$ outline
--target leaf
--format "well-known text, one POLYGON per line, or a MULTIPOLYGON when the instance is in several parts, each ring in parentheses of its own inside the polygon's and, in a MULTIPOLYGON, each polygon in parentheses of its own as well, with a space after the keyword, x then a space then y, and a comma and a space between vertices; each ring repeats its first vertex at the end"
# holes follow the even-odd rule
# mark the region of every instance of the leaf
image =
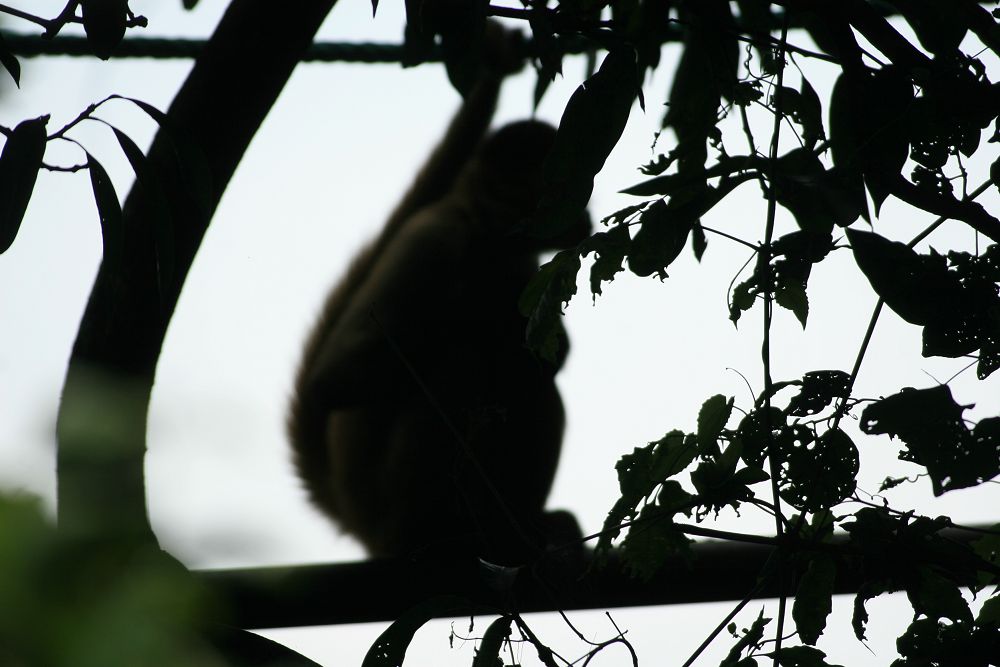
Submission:
POLYGON ((954 7, 946 7, 933 0, 888 0, 891 5, 901 14, 914 30, 922 46, 932 53, 948 56, 958 49, 967 32, 967 28, 960 18, 963 12, 954 7))
POLYGON ((639 522, 631 526, 623 545, 622 555, 625 566, 631 575, 647 582, 672 558, 680 557, 689 562, 693 556, 689 546, 694 542, 678 530, 670 519, 673 514, 653 505, 647 505, 640 514, 639 522))
POLYGON ((12 52, 8 48, 1 34, 0 37, 0 62, 10 75, 19 89, 20 81, 21 68, 19 62, 12 52))
POLYGON ((808 429, 793 426, 783 430, 779 437, 779 451, 782 458, 779 479, 780 496, 799 511, 817 512, 834 506, 849 497, 856 489, 856 479, 859 469, 859 452, 850 437, 840 429, 829 430, 816 439, 808 429))
POLYGON ((503 667, 503 662, 499 656, 505 642, 509 640, 511 633, 512 616, 501 616, 489 625, 480 643, 473 660, 472 667, 503 667))
POLYGON ((467 608, 469 604, 455 596, 447 595, 435 597, 420 603, 409 609, 384 631, 368 651, 362 663, 362 667, 401 667, 406 651, 416 632, 427 622, 435 617, 452 615, 460 609, 467 608))
POLYGON ((849 397, 851 378, 847 373, 838 370, 808 371, 801 380, 801 391, 788 403, 788 415, 799 417, 810 416, 820 412, 832 403, 835 398, 845 399, 849 397))
POLYGON ((103 260, 109 268, 112 275, 117 274, 123 258, 123 236, 122 213, 117 194, 105 168, 86 150, 87 164, 102 231, 103 249, 103 260))
POLYGON ((697 437, 699 452, 703 456, 719 454, 718 439, 730 417, 735 399, 726 397, 720 394, 712 396, 704 402, 699 411, 697 437))
POLYGON ((536 227, 540 236, 555 236, 576 224, 586 207, 592 191, 594 176, 602 169, 607 158, 622 134, 638 90, 635 54, 632 48, 612 48, 605 58, 597 72, 574 91, 567 104, 558 128, 553 148, 546 162, 544 171, 546 190, 536 215, 536 227))
POLYGON ((227 660, 226 664, 238 665, 242 667, 321 667, 320 665, 291 649, 270 639, 245 630, 227 627, 223 627, 216 631, 211 639, 212 644, 227 660))
POLYGON ((580 256, 585 256, 592 252, 595 253, 595 261, 591 268, 590 277, 591 292, 595 296, 602 294, 602 283, 612 281, 615 275, 623 270, 623 262, 631 243, 627 225, 619 224, 605 232, 599 232, 594 234, 580 245, 580 256))
POLYGON ((125 33, 128 17, 128 0, 80 0, 83 26, 90 46, 98 57, 104 60, 108 60, 123 38, 125 33))
POLYGON ((0 155, 0 253, 4 252, 11 246, 18 232, 33 191, 38 172, 41 167, 47 141, 46 126, 49 116, 43 116, 38 118, 22 121, 11 131, 0 155))
MULTIPOLYGON (((658 441, 634 449, 632 453, 621 457, 615 466, 621 495, 606 517, 597 550, 609 548, 612 540, 619 536, 621 524, 634 515, 639 504, 670 477, 684 470, 694 459, 697 454, 697 447, 693 437, 687 436, 681 431, 675 430, 668 433, 658 441)), ((663 485, 668 495, 661 505, 667 507, 671 513, 676 510, 669 505, 674 500, 681 501, 680 489, 663 485)))
POLYGON ((372 8, 372 14, 374 18, 376 16, 379 3, 379 0, 371 0, 372 8))
POLYGON ((832 610, 832 601, 836 572, 836 563, 829 554, 817 553, 810 558, 805 572, 800 579, 793 605, 792 616, 800 637, 805 644, 815 645, 826 626, 827 619, 832 610))
POLYGON ((649 206, 640 217, 641 226, 633 239, 628 259, 630 271, 643 278, 656 272, 661 278, 666 276, 666 269, 680 254, 697 217, 692 216, 693 211, 691 206, 672 208, 660 199, 649 206))
POLYGON ((941 386, 919 390, 909 388, 869 405, 862 414, 860 427, 866 434, 887 434, 901 439, 906 446, 899 458, 925 467, 931 480, 934 495, 939 496, 950 490, 975 486, 1000 474, 1000 417, 984 419, 970 432, 963 419, 965 408, 954 401, 948 386, 941 386))
POLYGON ((775 300, 778 305, 792 312, 803 328, 803 330, 806 326, 809 308, 808 298, 805 289, 800 285, 793 282, 789 282, 780 284, 776 291, 775 296, 775 300))
POLYGON ((826 170, 816 154, 805 148, 797 148, 780 157, 774 175, 775 196, 778 202, 792 213, 800 229, 818 236, 831 233, 834 226, 846 227, 854 222, 863 212, 862 206, 854 201, 838 173, 826 170))
POLYGON ((692 249, 696 259, 700 262, 706 250, 708 244, 704 229, 699 221, 697 221, 693 224, 691 233, 692 249))
POLYGON ((533 277, 519 299, 518 306, 521 314, 528 318, 526 337, 528 346, 542 357, 551 361, 556 361, 560 350, 565 348, 565 333, 561 324, 562 308, 577 293, 576 277, 581 265, 580 258, 575 249, 560 251, 548 262, 542 265, 533 277))
MULTIPOLYGON (((737 642, 730 650, 727 656, 721 664, 724 667, 742 667, 746 662, 739 659, 743 651, 749 649, 758 649, 764 636, 765 627, 772 619, 763 617, 763 610, 761 610, 758 617, 750 627, 744 631, 743 636, 739 638, 737 642)), ((735 635, 735 622, 729 626, 731 634, 735 635)), ((756 661, 745 664, 756 665, 756 661)))
POLYGON ((983 604, 976 619, 977 625, 984 626, 989 626, 1000 627, 1000 596, 994 595, 983 604))
POLYGON ((784 414, 778 408, 772 407, 767 411, 763 408, 750 412, 743 418, 738 426, 734 442, 739 442, 741 449, 741 458, 750 467, 762 468, 764 460, 768 454, 767 450, 770 439, 770 434, 785 426, 786 422, 784 414))
POLYGON ((922 326, 934 322, 942 312, 949 312, 953 303, 960 298, 961 286, 954 277, 949 275, 943 258, 939 256, 921 256, 904 244, 886 239, 874 233, 848 229, 846 233, 858 265, 868 279, 874 290, 894 312, 908 322, 922 326))
POLYGON ((826 656, 824 652, 811 646, 792 646, 790 647, 784 647, 777 651, 767 654, 768 656, 776 659, 778 664, 782 667, 840 667, 826 662, 826 656))
POLYGON ((912 85, 902 70, 891 65, 875 71, 862 68, 845 69, 835 84, 830 103, 830 140, 834 163, 842 169, 863 174, 875 205, 876 216, 888 193, 887 182, 898 176, 908 156, 909 144, 906 132, 907 122, 914 96, 912 85))
POLYGON ((806 148, 812 150, 817 142, 826 137, 822 122, 822 106, 819 95, 804 76, 801 83, 800 103, 797 115, 795 119, 803 127, 802 138, 806 148))
POLYGON ((907 587, 907 596, 916 615, 924 615, 935 620, 945 618, 955 622, 971 622, 973 618, 968 604, 963 597, 959 588, 955 583, 926 567, 922 567, 919 571, 919 578, 915 584, 907 587))
POLYGON ((157 280, 161 293, 166 293, 168 286, 173 285, 176 271, 175 262, 175 234, 171 203, 166 196, 160 176, 134 141, 116 127, 109 125, 133 170, 139 185, 150 199, 151 204, 147 209, 150 215, 155 243, 154 247, 157 264, 157 280))
MULTIPOLYGON (((655 486, 686 469, 694 459, 697 454, 696 441, 690 436, 678 430, 673 430, 657 441, 650 444, 652 453, 649 466, 649 480, 655 486)), ((650 490, 643 495, 649 495, 650 490)))
POLYGON ((675 71, 668 101, 668 109, 662 125, 674 129, 683 155, 680 160, 679 168, 682 173, 698 172, 705 165, 707 154, 706 141, 715 131, 722 97, 732 98, 736 86, 739 56, 739 45, 730 3, 724 0, 702 0, 696 3, 685 3, 680 10, 679 19, 685 27, 684 48, 675 71))

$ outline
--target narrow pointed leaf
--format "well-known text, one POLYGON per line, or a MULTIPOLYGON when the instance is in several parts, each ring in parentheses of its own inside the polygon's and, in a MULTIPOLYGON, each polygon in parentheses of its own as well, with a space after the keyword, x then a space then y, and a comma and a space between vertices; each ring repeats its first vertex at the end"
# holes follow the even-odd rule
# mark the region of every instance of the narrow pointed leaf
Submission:
POLYGON ((113 274, 120 265, 122 256, 122 212, 114 186, 105 169, 91 154, 87 152, 87 163, 102 231, 103 249, 103 261, 111 267, 113 274))
POLYGON ((17 87, 19 88, 21 69, 19 61, 9 49, 3 39, 2 35, 0 35, 0 62, 12 77, 17 87))
POLYGON ((46 126, 49 116, 44 116, 34 119, 23 121, 12 130, 0 154, 0 253, 5 252, 13 242, 19 230, 25 212, 31 197, 44 154, 47 139, 46 126))

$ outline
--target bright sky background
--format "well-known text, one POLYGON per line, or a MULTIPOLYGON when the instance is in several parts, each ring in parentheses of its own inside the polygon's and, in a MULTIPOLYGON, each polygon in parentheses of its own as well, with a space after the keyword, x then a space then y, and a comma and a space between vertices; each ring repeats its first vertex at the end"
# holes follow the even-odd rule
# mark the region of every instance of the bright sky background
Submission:
MULTIPOLYGON (((300 66, 252 144, 226 194, 195 262, 167 336, 153 395, 147 468, 151 517, 164 546, 193 568, 357 560, 363 552, 308 506, 289 464, 282 423, 298 351, 324 294, 362 244, 374 234, 459 103, 439 65, 415 67, 309 64, 300 66)), ((569 416, 564 451, 550 506, 573 510, 588 533, 598 529, 617 492, 613 464, 620 456, 674 428, 693 429, 701 401, 716 392, 735 396, 739 407, 752 403, 741 373, 759 391, 760 306, 744 317, 738 332, 727 322, 726 287, 748 255, 747 249, 713 235, 701 266, 685 251, 664 282, 622 274, 592 306, 585 278, 566 316, 573 350, 559 381, 569 416)), ((0 262, 0 486, 54 498, 54 423, 63 372, 100 257, 100 232, 87 176, 41 173, 21 234, 0 262)), ((166 108, 189 68, 190 62, 41 58, 24 61, 21 91, 0 75, 0 124, 11 127, 23 119, 51 112, 50 131, 73 118, 88 104, 115 92, 166 108)), ((811 314, 806 333, 787 311, 776 311, 774 378, 793 380, 809 369, 850 369, 876 297, 843 250, 815 268, 810 286, 811 314)), ((928 387, 950 378, 965 362, 919 358, 919 331, 884 313, 856 389, 860 395, 888 395, 903 386, 928 387)), ((680 663, 730 608, 730 604, 611 611, 646 662, 680 663)), ((596 220, 635 200, 615 193, 642 178, 634 168, 647 161, 678 50, 672 46, 646 94, 647 112, 635 107, 626 133, 598 180, 590 208, 596 220)), ((399 42, 402 32, 402 2, 384 1, 373 21, 369 0, 340 0, 319 36, 323 40, 399 42)), ((357 664, 384 624, 288 630, 269 633, 326 665, 357 664)), ((929 503, 929 483, 922 481, 891 494, 894 504, 971 523, 1000 520, 997 485, 955 492, 929 503)), ((224 8, 222 0, 203 0, 195 12, 183 12, 180 0, 133 0, 132 8, 150 19, 149 36, 208 37, 224 8)), ((706 219, 706 224, 757 242, 766 210, 756 185, 746 184, 706 219)), ((838 598, 831 624, 819 647, 843 664, 871 664, 872 656, 849 632, 850 598, 838 598)), ((900 599, 870 602, 872 647, 878 663, 889 663, 895 636, 909 621, 900 599)), ((447 620, 421 630, 407 664, 470 664, 471 644, 449 651, 447 620)), ((105 164, 123 198, 133 175, 106 127, 90 122, 74 134, 105 164)), ((874 492, 885 474, 902 472, 893 442, 857 439, 862 455, 861 488, 874 492)), ((951 383, 957 401, 981 404, 966 416, 997 414, 1000 379, 978 384, 970 370, 951 383)), ((889 200, 875 229, 894 238, 909 239, 932 219, 889 200)), ((583 59, 571 57, 536 115, 554 122, 583 73, 583 59)), ((144 114, 121 101, 100 113, 146 147, 156 127, 144 114)), ((508 81, 496 123, 531 115, 531 72, 508 81)), ((585 650, 551 614, 533 617, 552 646, 573 657, 585 650)), ((972 234, 950 222, 930 238, 930 245, 973 247, 972 234)), ((601 612, 571 615, 592 638, 608 639, 615 633, 601 612)), ((729 512, 717 527, 768 532, 771 523, 747 508, 742 524, 729 512)), ((832 84, 832 69, 803 62, 823 100, 832 84)), ((69 165, 82 160, 68 145, 50 145, 46 160, 69 165)), ((62 0, 38 0, 17 5, 43 16, 55 16, 62 0)), ((729 153, 746 152, 742 135, 726 134, 729 153)), ((978 175, 996 155, 991 146, 971 168, 978 175)), ((730 644, 724 637, 703 664, 723 656, 730 644)), ((760 612, 761 604, 751 604, 742 618, 745 626, 760 612)), ((980 200, 997 212, 995 191, 980 200)), ((3 26, 25 31, 30 26, 10 19, 3 26)), ((780 230, 792 231, 792 220, 782 213, 780 230)), ((602 664, 625 658, 614 652, 602 664)))

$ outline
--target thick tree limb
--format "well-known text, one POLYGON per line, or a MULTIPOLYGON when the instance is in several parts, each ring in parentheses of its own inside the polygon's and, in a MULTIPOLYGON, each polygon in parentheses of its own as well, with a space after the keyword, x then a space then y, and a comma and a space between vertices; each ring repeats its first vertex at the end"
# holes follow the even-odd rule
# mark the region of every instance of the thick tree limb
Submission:
POLYGON ((124 205, 125 234, 123 260, 117 271, 102 262, 72 353, 58 423, 58 499, 60 526, 73 531, 152 538, 145 507, 143 464, 148 401, 165 332, 188 270, 222 194, 252 138, 269 111, 335 0, 314 0, 297 3, 292 8, 252 0, 233 0, 169 109, 168 120, 173 129, 201 149, 213 188, 194 208, 182 184, 189 176, 178 172, 174 143, 161 127, 149 151, 148 160, 162 180, 163 192, 159 198, 134 185, 124 205), (164 196, 173 216, 172 229, 153 231, 164 196))

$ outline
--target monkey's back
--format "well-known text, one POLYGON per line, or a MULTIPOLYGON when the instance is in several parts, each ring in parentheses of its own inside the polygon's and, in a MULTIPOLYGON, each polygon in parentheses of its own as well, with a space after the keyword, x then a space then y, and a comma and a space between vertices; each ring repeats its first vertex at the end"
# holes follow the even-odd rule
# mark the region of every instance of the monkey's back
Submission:
MULTIPOLYGON (((561 443, 564 413, 554 379, 556 367, 536 359, 524 346, 525 319, 517 311, 517 298, 538 266, 534 254, 476 226, 477 214, 461 201, 447 198, 414 219, 367 264, 369 273, 350 290, 338 289, 333 321, 324 321, 313 339, 371 337, 378 351, 377 387, 359 388, 356 399, 317 414, 308 414, 300 392, 309 391, 300 374, 298 407, 291 416, 298 468, 315 502, 375 555, 401 554, 422 547, 455 542, 480 546, 494 540, 512 540, 521 528, 531 532, 540 519, 554 474, 561 443), (393 267, 387 274, 375 271, 383 263, 393 267), (510 525, 511 515, 520 527, 510 525)), ((305 367, 321 353, 307 350, 305 367)))

